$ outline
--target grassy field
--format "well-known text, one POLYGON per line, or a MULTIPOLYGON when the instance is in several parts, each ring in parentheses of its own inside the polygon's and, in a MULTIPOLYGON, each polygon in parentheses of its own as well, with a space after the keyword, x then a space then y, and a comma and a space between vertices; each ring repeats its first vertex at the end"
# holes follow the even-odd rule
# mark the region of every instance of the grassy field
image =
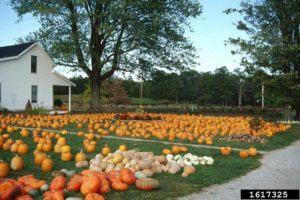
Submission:
MULTIPOLYGON (((218 150, 202 148, 195 148, 189 147, 189 152, 201 156, 210 156, 214 158, 215 162, 212 166, 197 166, 197 170, 195 174, 186 178, 181 177, 180 173, 173 175, 164 173, 162 174, 155 174, 154 178, 160 181, 161 186, 159 190, 148 192, 138 191, 133 185, 127 192, 119 192, 111 191, 109 194, 103 195, 108 199, 176 199, 177 197, 187 195, 196 192, 201 191, 202 188, 214 184, 220 184, 242 175, 260 166, 259 157, 260 156, 243 159, 238 157, 238 152, 233 152, 233 154, 228 157, 221 156, 218 150)), ((294 125, 288 132, 278 134, 271 138, 267 144, 249 144, 219 141, 216 137, 214 145, 223 146, 229 145, 233 147, 247 148, 250 146, 254 146, 261 150, 270 150, 282 147, 287 145, 293 141, 299 139, 299 125, 294 125)), ((15 178, 27 174, 35 174, 38 178, 46 180, 49 184, 52 179, 51 173, 45 173, 41 171, 39 166, 34 165, 34 158, 32 154, 36 146, 31 137, 22 138, 25 143, 29 144, 31 152, 23 156, 26 164, 24 169, 20 171, 11 171, 9 178, 15 178)), ((160 144, 156 144, 145 142, 136 142, 113 139, 99 139, 97 142, 97 148, 96 152, 100 152, 103 146, 108 143, 112 150, 116 150, 120 144, 126 144, 130 150, 136 146, 142 151, 152 151, 157 155, 161 154, 162 148, 170 148, 172 145, 160 144)), ((68 162, 62 162, 59 155, 52 152, 48 154, 53 158, 55 163, 54 170, 59 170, 64 168, 69 169, 74 169, 78 172, 81 170, 76 169, 74 161, 68 162)), ((83 139, 74 135, 68 134, 66 136, 68 143, 72 148, 72 151, 74 155, 82 149, 83 147, 82 143, 83 139)), ((14 155, 11 152, 0 150, 1 158, 8 163, 14 155)), ((19 132, 15 132, 10 135, 14 139, 20 139, 19 132)), ((93 158, 97 153, 87 154, 88 159, 93 158)), ((82 196, 78 193, 71 193, 67 196, 82 196)), ((68 126, 68 130, 77 131, 73 126, 68 126)), ((34 199, 42 199, 41 194, 34 199)))

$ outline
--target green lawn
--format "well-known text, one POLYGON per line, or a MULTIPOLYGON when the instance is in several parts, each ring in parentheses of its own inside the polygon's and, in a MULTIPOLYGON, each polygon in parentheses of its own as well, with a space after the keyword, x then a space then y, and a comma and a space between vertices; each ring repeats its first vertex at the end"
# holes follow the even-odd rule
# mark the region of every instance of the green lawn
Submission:
MULTIPOLYGON (((227 182, 231 179, 241 176, 260 166, 259 156, 243 159, 238 157, 238 152, 233 152, 231 156, 225 157, 221 156, 218 150, 202 148, 195 148, 189 147, 189 152, 202 156, 206 155, 214 158, 215 162, 212 166, 197 166, 197 172, 187 178, 181 177, 181 173, 174 175, 165 173, 161 174, 156 174, 152 177, 159 180, 161 186, 159 190, 150 192, 138 191, 133 185, 127 192, 118 192, 112 191, 108 194, 104 195, 106 199, 174 199, 180 196, 184 196, 195 192, 199 192, 202 188, 214 184, 218 184, 227 182)), ((254 145, 259 150, 270 150, 280 148, 287 145, 300 138, 299 125, 293 125, 291 129, 284 133, 277 134, 271 138, 267 144, 253 144, 221 141, 216 138, 214 140, 214 145, 221 146, 228 146, 243 148, 247 148, 254 145)), ((161 154, 162 148, 170 148, 171 145, 157 143, 139 142, 135 142, 116 139, 99 139, 97 142, 97 148, 96 152, 100 152, 105 143, 109 145, 113 151, 117 149, 119 145, 126 144, 129 149, 134 148, 135 144, 141 151, 152 151, 157 155, 161 154)), ((51 173, 47 173, 41 172, 40 167, 33 164, 33 157, 32 153, 36 146, 31 137, 22 138, 25 143, 29 144, 31 152, 23 156, 25 163, 25 168, 19 172, 11 171, 9 178, 16 178, 22 175, 29 174, 35 174, 38 178, 43 179, 50 183, 51 179, 51 173)), ((75 169, 75 161, 67 162, 60 161, 60 155, 51 152, 50 155, 55 161, 54 170, 59 170, 65 168, 70 169, 74 169, 78 172, 81 170, 75 169)), ((73 156, 83 148, 82 142, 84 138, 69 134, 66 136, 68 143, 72 148, 73 156)), ((13 153, 0 149, 0 158, 7 162, 13 157, 13 153)), ((77 131, 74 125, 69 125, 66 130, 73 131, 77 131)), ((19 139, 20 135, 16 132, 11 134, 13 139, 19 139)), ((97 153, 87 154, 88 159, 93 158, 97 153)), ((66 196, 82 196, 78 193, 71 193, 66 196)), ((34 199, 41 199, 41 194, 34 199)), ((187 143, 187 141, 180 141, 187 143)))

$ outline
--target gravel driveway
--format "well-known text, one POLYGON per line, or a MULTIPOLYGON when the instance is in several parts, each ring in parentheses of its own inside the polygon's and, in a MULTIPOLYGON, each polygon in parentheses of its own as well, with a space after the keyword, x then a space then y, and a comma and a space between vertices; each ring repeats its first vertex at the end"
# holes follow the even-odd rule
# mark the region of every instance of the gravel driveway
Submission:
POLYGON ((276 150, 271 152, 264 155, 261 161, 262 165, 257 169, 248 173, 246 175, 221 185, 214 185, 203 189, 202 192, 181 198, 179 200, 196 200, 200 199, 207 200, 240 200, 240 190, 243 189, 300 189, 300 141, 296 141, 291 145, 283 149, 276 150))

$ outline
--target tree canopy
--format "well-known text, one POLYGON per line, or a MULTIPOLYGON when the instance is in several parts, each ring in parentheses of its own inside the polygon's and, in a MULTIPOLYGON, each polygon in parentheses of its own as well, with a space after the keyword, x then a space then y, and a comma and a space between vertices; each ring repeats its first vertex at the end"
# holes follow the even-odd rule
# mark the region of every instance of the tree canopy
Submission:
MULTIPOLYGON (((241 2, 241 7, 238 9, 229 9, 224 12, 228 13, 237 12, 241 14, 244 18, 236 24, 237 29, 243 31, 248 34, 249 39, 235 38, 230 38, 228 42, 238 47, 238 49, 232 53, 240 53, 244 55, 241 63, 246 66, 247 73, 259 75, 255 72, 263 70, 267 76, 272 76, 267 83, 268 85, 276 86, 272 91, 282 99, 282 104, 292 104, 296 110, 298 120, 300 117, 300 78, 299 74, 300 68, 300 30, 299 26, 300 22, 300 1, 290 0, 277 1, 271 0, 266 0, 254 1, 246 0, 241 2)), ((265 77, 261 74, 260 80, 265 82, 265 77)))
POLYGON ((194 52, 194 48, 191 43, 184 35, 185 31, 189 26, 188 18, 200 16, 202 8, 199 2, 195 0, 180 0, 176 1, 170 0, 92 0, 11 0, 10 4, 20 17, 28 13, 30 13, 37 18, 41 25, 41 29, 31 35, 25 40, 38 40, 52 57, 57 64, 70 67, 74 70, 81 70, 86 73, 89 78, 91 90, 92 102, 92 108, 98 110, 100 105, 100 86, 102 82, 110 77, 117 71, 132 71, 142 66, 144 71, 151 71, 164 68, 171 70, 176 69, 181 70, 189 67, 193 64, 194 52))

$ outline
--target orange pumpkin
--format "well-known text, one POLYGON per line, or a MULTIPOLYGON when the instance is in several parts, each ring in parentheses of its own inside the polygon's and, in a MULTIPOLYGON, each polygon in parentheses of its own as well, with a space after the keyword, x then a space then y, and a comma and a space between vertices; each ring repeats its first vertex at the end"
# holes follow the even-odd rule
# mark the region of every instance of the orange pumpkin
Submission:
POLYGON ((111 151, 111 150, 106 143, 105 146, 102 148, 101 153, 103 156, 107 156, 111 151))
POLYGON ((18 152, 17 150, 18 154, 24 154, 28 153, 29 149, 28 145, 26 144, 20 144, 18 147, 18 152))
POLYGON ((250 156, 256 156, 257 154, 257 149, 253 147, 250 147, 248 150, 249 157, 250 156))
POLYGON ((90 194, 86 195, 85 200, 105 200, 105 199, 102 195, 95 193, 88 193, 90 194))
POLYGON ((71 179, 70 180, 67 185, 67 188, 68 190, 79 191, 81 187, 82 183, 82 177, 80 176, 76 176, 71 179))
POLYGON ((0 160, 0 176, 1 178, 4 177, 8 176, 9 172, 9 167, 8 163, 7 163, 2 160, 0 160))
POLYGON ((125 184, 131 185, 135 184, 136 178, 134 173, 129 169, 125 169, 127 168, 121 170, 121 174, 122 182, 127 183, 125 184))
POLYGON ((86 195, 90 193, 97 193, 100 187, 101 183, 101 181, 99 177, 95 175, 90 175, 92 176, 84 176, 82 177, 82 181, 83 181, 80 189, 81 193, 81 194, 86 195))
POLYGON ((51 158, 47 157, 48 158, 43 159, 41 166, 42 171, 47 172, 48 172, 52 171, 53 167, 53 160, 51 158))
POLYGON ((45 153, 41 152, 39 152, 35 155, 34 162, 36 165, 41 165, 43 160, 47 157, 45 153))
POLYGON ((17 196, 15 200, 33 200, 33 197, 32 199, 30 195, 20 195, 22 196, 17 196))
POLYGON ((164 148, 162 151, 162 152, 164 155, 171 154, 172 154, 172 151, 170 149, 164 148))
POLYGON ((247 158, 248 156, 248 151, 244 150, 240 150, 239 155, 241 158, 247 158))
POLYGON ((111 186, 113 187, 111 188, 117 191, 126 191, 128 189, 128 185, 126 183, 118 182, 113 182, 111 186))
POLYGON ((80 152, 76 154, 75 159, 76 162, 85 161, 86 159, 86 157, 82 150, 80 152))
POLYGON ((180 149, 179 146, 175 145, 173 146, 172 147, 172 153, 175 154, 179 154, 180 153, 180 149))
POLYGON ((231 153, 231 148, 229 147, 221 147, 220 150, 221 155, 226 156, 230 155, 231 153))
POLYGON ((43 200, 62 200, 66 199, 64 197, 64 192, 61 190, 57 191, 48 191, 43 194, 43 200))
POLYGON ((63 176, 58 176, 56 177, 52 180, 52 181, 50 185, 50 190, 63 190, 67 185, 66 178, 63 176))
POLYGON ((21 170, 24 166, 24 162, 23 160, 20 156, 16 155, 12 158, 11 163, 11 169, 16 171, 21 170))

